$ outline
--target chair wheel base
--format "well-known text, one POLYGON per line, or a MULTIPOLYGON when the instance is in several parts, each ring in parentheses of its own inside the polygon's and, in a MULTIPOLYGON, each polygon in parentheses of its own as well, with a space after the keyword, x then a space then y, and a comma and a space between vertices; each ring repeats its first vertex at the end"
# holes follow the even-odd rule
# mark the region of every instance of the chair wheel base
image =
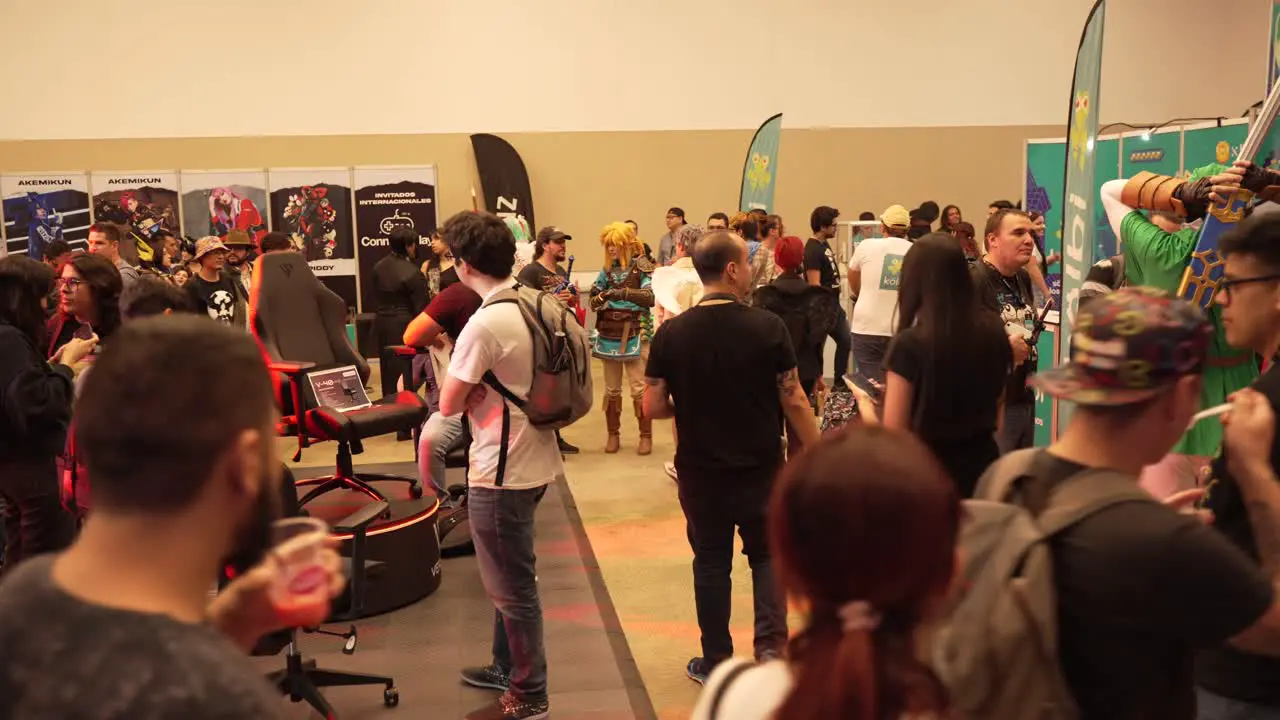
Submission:
POLYGON ((391 708, 398 706, 400 697, 397 689, 394 686, 384 689, 384 707, 391 708))
POLYGON ((421 484, 415 484, 410 486, 410 494, 411 498, 416 499, 423 498, 424 490, 421 484))

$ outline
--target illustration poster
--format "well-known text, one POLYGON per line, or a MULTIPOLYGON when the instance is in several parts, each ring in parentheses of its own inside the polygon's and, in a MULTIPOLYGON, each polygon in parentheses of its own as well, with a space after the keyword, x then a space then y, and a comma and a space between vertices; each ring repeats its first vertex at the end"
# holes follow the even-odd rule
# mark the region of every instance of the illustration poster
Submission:
POLYGON ((436 204, 436 174, 434 166, 423 167, 355 168, 354 173, 355 199, 355 219, 361 312, 375 312, 375 291, 372 275, 374 265, 389 253, 388 237, 395 228, 408 228, 418 234, 418 259, 425 259, 423 249, 430 246, 430 235, 437 225, 436 204))
POLYGON ((88 178, 85 173, 67 173, 63 174, 20 174, 0 176, 0 195, 3 199, 3 231, 4 245, 0 249, 13 254, 27 254, 35 260, 43 260, 44 248, 53 240, 65 240, 74 248, 84 248, 91 220, 88 178))
POLYGON ((316 169, 272 169, 267 172, 270 189, 271 229, 290 234, 297 249, 306 259, 314 274, 331 289, 342 297, 350 309, 358 305, 351 207, 351 176, 349 168, 320 168, 316 169))
POLYGON ((267 199, 266 170, 224 171, 183 170, 181 176, 183 233, 193 239, 213 235, 225 240, 231 230, 244 230, 256 245, 267 232, 267 199))
MULTIPOLYGON (((1041 213, 1045 219, 1044 252, 1048 255, 1062 252, 1062 234, 1063 214, 1061 199, 1063 195, 1064 168, 1067 148, 1065 139, 1042 141, 1029 141, 1026 147, 1027 166, 1026 171, 1026 184, 1023 207, 1028 211, 1041 213)), ((1060 309, 1062 302, 1061 292, 1062 278, 1060 263, 1050 267, 1046 280, 1052 291, 1055 307, 1060 309)))
POLYGON ((153 254, 151 244, 159 230, 165 230, 175 235, 181 234, 178 186, 178 173, 174 171, 143 171, 126 173, 112 172, 90 174, 93 194, 93 217, 96 222, 113 222, 131 229, 135 242, 121 243, 121 255, 134 264, 151 262, 153 254))

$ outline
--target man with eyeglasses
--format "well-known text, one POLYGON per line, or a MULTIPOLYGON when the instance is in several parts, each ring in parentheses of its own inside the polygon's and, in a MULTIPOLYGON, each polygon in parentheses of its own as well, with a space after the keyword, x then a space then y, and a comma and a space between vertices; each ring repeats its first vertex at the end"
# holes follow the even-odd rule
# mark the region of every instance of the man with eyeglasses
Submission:
POLYGON ((658 266, 665 266, 674 259, 675 253, 674 235, 680 228, 686 224, 685 213, 680 207, 672 207, 667 211, 665 222, 668 232, 661 237, 659 243, 659 256, 656 261, 658 266))
MULTIPOLYGON (((1257 214, 1246 219, 1220 241, 1220 253, 1225 256, 1225 273, 1215 299, 1227 340, 1232 347, 1249 350, 1265 358, 1274 359, 1280 347, 1280 214, 1257 214)), ((1227 644, 1200 652, 1195 661, 1199 719, 1280 717, 1280 658, 1247 653, 1227 644)), ((1280 548, 1280 529, 1259 514, 1255 502, 1248 502, 1236 475, 1242 468, 1227 465, 1225 448, 1213 462, 1205 505, 1213 512, 1214 527, 1266 568, 1275 548, 1280 548)), ((1252 386, 1276 409, 1280 409, 1280 369, 1273 364, 1252 386)), ((1270 448, 1270 469, 1280 468, 1280 448, 1272 437, 1258 440, 1270 448)), ((1280 187, 1280 176, 1275 176, 1272 184, 1280 187)))
MULTIPOLYGON (((1176 294, 1199 237, 1199 230, 1182 224, 1205 217, 1213 192, 1228 192, 1241 184, 1245 169, 1211 165, 1195 170, 1188 179, 1176 179, 1143 172, 1131 178, 1108 181, 1101 189, 1101 198, 1123 254, 1126 285, 1152 287, 1176 294), (1139 210, 1150 211, 1150 218, 1139 210)), ((1161 498, 1196 487, 1203 471, 1222 443, 1222 425, 1214 420, 1197 422, 1161 462, 1147 467, 1141 477, 1141 486, 1161 498)), ((1225 336, 1221 308, 1214 307, 1208 312, 1214 331, 1202 384, 1201 401, 1203 409, 1220 405, 1231 394, 1249 385, 1259 375, 1254 353, 1229 347, 1225 336)))

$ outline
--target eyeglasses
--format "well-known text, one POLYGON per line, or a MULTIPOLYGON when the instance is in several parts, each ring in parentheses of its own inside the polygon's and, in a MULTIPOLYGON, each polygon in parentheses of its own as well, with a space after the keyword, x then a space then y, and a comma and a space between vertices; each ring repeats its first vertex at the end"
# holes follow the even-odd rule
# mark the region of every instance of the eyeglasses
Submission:
POLYGON ((1280 274, 1271 274, 1254 277, 1233 279, 1227 278, 1223 278, 1218 284, 1218 292, 1228 297, 1234 288, 1245 285, 1264 282, 1271 282, 1280 281, 1280 274))
POLYGON ((78 278, 61 278, 57 280, 56 285, 59 289, 64 288, 74 291, 86 282, 78 278))

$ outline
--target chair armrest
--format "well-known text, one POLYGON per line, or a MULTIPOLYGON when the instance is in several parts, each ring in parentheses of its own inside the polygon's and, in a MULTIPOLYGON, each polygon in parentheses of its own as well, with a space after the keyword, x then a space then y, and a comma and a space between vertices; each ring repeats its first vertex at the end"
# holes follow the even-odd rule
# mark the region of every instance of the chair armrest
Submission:
POLYGON ((391 345, 386 348, 398 356, 414 356, 427 353, 429 348, 416 346, 402 345, 391 345))
POLYGON ((371 502, 333 525, 332 530, 338 533, 354 533, 361 530, 365 530, 375 519, 389 508, 389 504, 384 501, 371 502))
POLYGON ((267 365, 270 370, 283 373, 292 377, 296 375, 316 367, 316 363, 304 361, 272 361, 267 365))

